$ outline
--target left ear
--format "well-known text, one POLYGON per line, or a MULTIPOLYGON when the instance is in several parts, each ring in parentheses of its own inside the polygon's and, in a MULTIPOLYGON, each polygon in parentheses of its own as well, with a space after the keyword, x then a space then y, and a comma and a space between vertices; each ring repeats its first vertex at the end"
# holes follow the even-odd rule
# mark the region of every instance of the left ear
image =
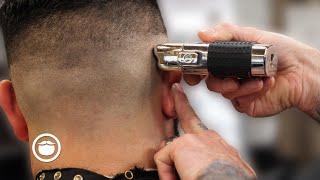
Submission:
POLYGON ((11 82, 8 80, 4 80, 0 82, 0 105, 5 113, 13 129, 15 134, 19 140, 26 141, 28 141, 28 131, 26 122, 24 117, 18 105, 16 100, 16 96, 11 82))
POLYGON ((171 118, 175 118, 176 114, 175 110, 173 97, 171 89, 173 84, 181 81, 182 75, 180 72, 162 72, 162 110, 165 116, 170 119, 171 118))

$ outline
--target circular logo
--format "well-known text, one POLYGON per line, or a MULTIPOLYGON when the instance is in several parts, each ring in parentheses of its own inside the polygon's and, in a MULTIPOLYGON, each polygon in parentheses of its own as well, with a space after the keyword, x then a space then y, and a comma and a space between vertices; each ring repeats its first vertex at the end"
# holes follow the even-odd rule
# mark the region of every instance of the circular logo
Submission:
POLYGON ((59 154, 60 156, 61 149, 61 145, 59 139, 55 136, 51 134, 47 133, 43 133, 45 134, 41 134, 38 136, 36 138, 33 142, 32 147, 32 151, 34 155, 39 161, 49 163, 47 162, 51 162, 58 158, 59 154))
POLYGON ((194 59, 193 55, 191 54, 185 54, 184 59, 185 63, 191 63, 194 59))

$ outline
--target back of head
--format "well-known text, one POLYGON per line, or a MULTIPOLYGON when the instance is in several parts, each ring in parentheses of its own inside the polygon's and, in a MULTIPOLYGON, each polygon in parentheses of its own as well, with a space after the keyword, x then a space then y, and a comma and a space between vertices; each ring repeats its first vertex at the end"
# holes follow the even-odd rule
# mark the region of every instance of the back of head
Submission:
POLYGON ((50 163, 41 163, 32 155, 31 161, 34 174, 41 169, 69 167, 89 168, 104 174, 111 174, 120 172, 136 166, 150 168, 155 168, 153 156, 160 143, 165 138, 164 117, 161 107, 163 95, 163 86, 168 93, 169 85, 163 82, 157 69, 152 50, 154 45, 166 41, 166 34, 156 0, 7 0, 1 8, 1 23, 4 32, 11 77, 14 93, 11 89, 11 83, 0 83, 0 103, 6 112, 11 123, 20 140, 28 137, 32 141, 39 135, 46 132, 56 135, 60 140, 63 147, 58 159, 50 163))
POLYGON ((159 87, 160 79, 152 54, 152 48, 154 44, 160 43, 166 40, 165 29, 155 0, 83 0, 77 1, 59 0, 41 0, 35 1, 18 0, 7 2, 2 9, 4 15, 2 19, 10 68, 10 72, 19 105, 28 122, 29 127, 58 127, 73 127, 75 122, 85 129, 98 129, 102 124, 106 124, 109 119, 116 119, 122 121, 137 120, 137 111, 147 117, 153 110, 155 106, 160 103, 159 87))

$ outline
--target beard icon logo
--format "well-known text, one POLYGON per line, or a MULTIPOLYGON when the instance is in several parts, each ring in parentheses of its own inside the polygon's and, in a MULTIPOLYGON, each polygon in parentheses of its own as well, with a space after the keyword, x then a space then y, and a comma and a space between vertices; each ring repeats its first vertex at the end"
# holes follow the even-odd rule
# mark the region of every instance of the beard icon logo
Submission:
POLYGON ((38 150, 41 155, 45 156, 49 156, 53 154, 54 154, 55 148, 55 143, 54 143, 50 141, 43 141, 39 143, 38 144, 38 150))
POLYGON ((47 163, 56 160, 60 154, 61 149, 61 145, 59 139, 55 136, 51 134, 47 133, 43 133, 45 134, 41 134, 38 136, 36 138, 33 142, 32 147, 32 151, 34 155, 39 161, 47 163))

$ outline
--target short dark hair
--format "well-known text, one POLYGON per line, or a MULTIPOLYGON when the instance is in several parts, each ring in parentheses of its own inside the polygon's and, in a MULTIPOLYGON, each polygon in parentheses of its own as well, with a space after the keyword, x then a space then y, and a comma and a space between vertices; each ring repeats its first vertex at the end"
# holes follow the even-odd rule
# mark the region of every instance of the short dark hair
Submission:
MULTIPOLYGON (((31 20, 37 17, 46 16, 53 13, 57 11, 65 10, 65 11, 69 10, 73 10, 90 5, 102 5, 108 2, 110 0, 0 0, 0 24, 3 30, 4 35, 5 39, 10 39, 10 37, 22 28, 31 20)), ((156 0, 148 0, 156 6, 157 6, 156 0)))
POLYGON ((2 0, 1 4, 0 13, 0 17, 1 25, 5 37, 8 38, 22 27, 30 18, 34 18, 38 16, 48 15, 50 13, 54 13, 54 11, 65 9, 63 10, 70 10, 88 5, 90 3, 102 3, 107 1, 101 0, 97 1, 93 0, 2 0))
MULTIPOLYGON (((7 48, 17 34, 24 30, 27 26, 35 22, 39 19, 43 19, 52 15, 59 12, 68 12, 79 11, 79 13, 83 13, 80 9, 93 7, 98 9, 103 17, 103 12, 105 8, 110 11, 113 11, 112 7, 108 6, 108 2, 110 2, 113 0, 0 0, 0 24, 2 28, 4 36, 5 43, 7 48)), ((155 34, 162 33, 166 31, 163 24, 158 6, 156 0, 136 0, 138 2, 133 3, 135 0, 122 0, 121 5, 128 4, 128 6, 122 7, 113 7, 117 9, 122 8, 131 8, 151 7, 153 8, 144 9, 144 11, 154 11, 147 13, 152 16, 152 21, 148 20, 148 26, 142 31, 147 31, 143 33, 155 34), (130 3, 135 5, 137 7, 130 7, 130 3), (135 4, 140 4, 139 7, 135 4)), ((136 31, 137 22, 134 18, 134 14, 124 14, 130 12, 123 9, 121 16, 128 16, 126 22, 121 22, 118 24, 125 23, 130 26, 127 27, 127 31, 136 31), (129 22, 132 21, 132 24, 129 22)), ((139 24, 142 26, 146 26, 146 24, 139 24)), ((117 3, 113 3, 112 2, 113 6, 117 3)), ((10 57, 8 60, 10 64, 10 57)), ((7 51, 11 51, 8 48, 7 51)))

